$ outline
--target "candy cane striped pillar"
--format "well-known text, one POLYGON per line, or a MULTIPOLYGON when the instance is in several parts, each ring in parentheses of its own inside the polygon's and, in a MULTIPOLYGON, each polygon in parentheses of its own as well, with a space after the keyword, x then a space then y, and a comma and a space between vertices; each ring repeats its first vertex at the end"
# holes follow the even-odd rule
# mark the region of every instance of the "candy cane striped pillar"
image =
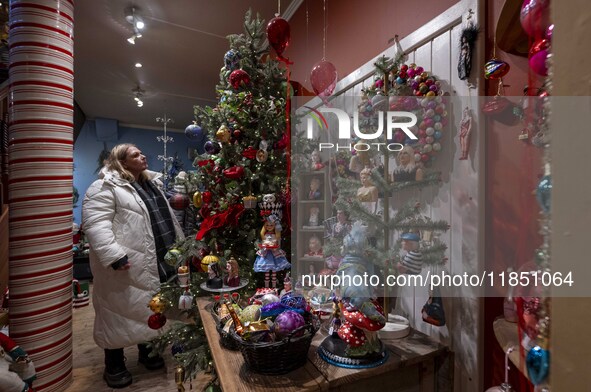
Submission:
POLYGON ((9 63, 10 90, 9 95, 9 230, 10 334, 31 356, 36 366, 38 378, 34 387, 39 391, 62 391, 71 382, 72 364, 72 224, 73 156, 73 21, 74 7, 73 0, 12 0, 10 4, 9 63))

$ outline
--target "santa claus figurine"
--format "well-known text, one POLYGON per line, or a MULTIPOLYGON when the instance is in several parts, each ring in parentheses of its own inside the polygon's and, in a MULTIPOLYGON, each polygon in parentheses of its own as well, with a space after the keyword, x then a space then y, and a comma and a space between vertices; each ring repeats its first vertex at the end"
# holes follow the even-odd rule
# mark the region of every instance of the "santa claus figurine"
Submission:
POLYGON ((34 365, 25 351, 10 338, 2 333, 0 333, 0 389, 4 392, 33 392, 32 383, 36 377, 36 373, 34 365))

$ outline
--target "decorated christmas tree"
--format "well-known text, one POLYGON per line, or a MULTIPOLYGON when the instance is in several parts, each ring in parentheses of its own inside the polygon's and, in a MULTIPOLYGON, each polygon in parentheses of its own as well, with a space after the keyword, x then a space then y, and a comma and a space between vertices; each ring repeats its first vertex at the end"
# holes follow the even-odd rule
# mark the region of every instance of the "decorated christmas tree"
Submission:
MULTIPOLYGON (((198 295, 210 295, 221 287, 282 287, 282 279, 290 268, 289 217, 290 194, 287 179, 287 172, 289 132, 286 105, 289 92, 285 68, 280 61, 271 58, 265 44, 265 23, 258 15, 254 19, 249 11, 245 17, 243 34, 229 36, 230 49, 225 54, 216 90, 218 102, 215 107, 195 107, 195 124, 187 127, 186 135, 195 138, 206 132, 205 153, 194 160, 195 170, 176 177, 175 184, 178 193, 178 208, 189 208, 197 211, 198 219, 194 232, 168 252, 166 260, 179 269, 178 279, 163 285, 154 300, 168 307, 183 309, 191 323, 176 323, 155 342, 156 349, 164 350, 169 344, 180 366, 186 374, 194 374, 197 370, 206 368, 209 362, 207 345, 194 300, 198 295), (257 270, 257 263, 263 266, 257 270)), ((154 305, 153 310, 161 315, 162 309, 154 305)))

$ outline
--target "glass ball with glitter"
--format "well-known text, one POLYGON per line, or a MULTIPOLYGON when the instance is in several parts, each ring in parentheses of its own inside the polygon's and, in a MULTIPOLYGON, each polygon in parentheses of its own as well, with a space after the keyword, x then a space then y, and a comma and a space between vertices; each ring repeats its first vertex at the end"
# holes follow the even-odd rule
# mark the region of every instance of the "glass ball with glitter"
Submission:
POLYGON ((239 68, 240 56, 239 52, 236 51, 232 49, 229 49, 224 56, 224 64, 226 69, 230 71, 233 71, 239 68))

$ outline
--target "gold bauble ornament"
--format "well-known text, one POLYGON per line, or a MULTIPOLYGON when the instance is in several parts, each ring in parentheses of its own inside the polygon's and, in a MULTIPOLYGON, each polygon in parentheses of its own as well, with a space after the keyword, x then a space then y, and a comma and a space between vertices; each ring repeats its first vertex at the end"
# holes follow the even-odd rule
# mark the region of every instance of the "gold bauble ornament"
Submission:
POLYGON ((225 125, 221 125, 217 132, 216 133, 216 139, 223 143, 228 143, 230 140, 231 134, 229 128, 225 125))
POLYGON ((158 294, 153 297, 149 303, 148 307, 155 313, 161 313, 165 310, 166 306, 165 302, 162 298, 160 294, 158 294))
POLYGON ((193 196, 193 204, 196 208, 200 208, 202 206, 203 202, 203 200, 202 195, 200 191, 196 191, 193 196))
POLYGON ((219 262, 219 257, 215 255, 211 254, 206 256, 201 260, 201 268, 205 271, 207 271, 208 267, 208 265, 214 263, 219 262))

